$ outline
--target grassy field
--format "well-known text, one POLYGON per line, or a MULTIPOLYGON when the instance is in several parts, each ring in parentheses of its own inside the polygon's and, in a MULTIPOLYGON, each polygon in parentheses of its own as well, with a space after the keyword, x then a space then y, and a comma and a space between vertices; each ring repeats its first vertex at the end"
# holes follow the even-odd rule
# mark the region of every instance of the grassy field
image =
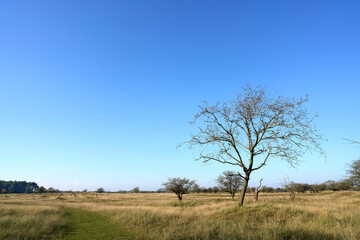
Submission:
POLYGON ((360 239, 360 192, 324 192, 317 194, 297 194, 296 200, 290 200, 287 194, 283 193, 264 194, 260 193, 258 202, 253 202, 250 195, 246 201, 244 207, 238 207, 238 201, 232 201, 229 194, 186 194, 182 203, 178 202, 175 194, 124 194, 106 193, 102 194, 88 193, 66 194, 19 194, 0 195, 0 239, 173 239, 355 239, 360 239))

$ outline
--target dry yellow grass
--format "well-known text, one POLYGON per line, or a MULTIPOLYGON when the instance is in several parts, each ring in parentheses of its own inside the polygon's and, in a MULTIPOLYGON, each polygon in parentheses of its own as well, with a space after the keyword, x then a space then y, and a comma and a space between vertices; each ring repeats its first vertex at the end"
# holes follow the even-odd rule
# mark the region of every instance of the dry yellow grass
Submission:
POLYGON ((16 198, 20 195, 14 196, 10 198, 1 198, 0 203, 0 239, 39 239, 62 238, 64 233, 66 223, 66 219, 63 211, 60 210, 58 206, 52 206, 48 203, 44 204, 38 203, 34 204, 27 201, 29 199, 22 196, 18 199, 16 198))
POLYGON ((11 236, 16 239, 23 239, 28 232, 27 239, 48 238, 62 238, 66 235, 67 218, 62 209, 67 208, 74 208, 99 213, 119 226, 133 232, 138 239, 354 239, 360 239, 360 192, 325 192, 317 194, 298 194, 295 200, 290 200, 286 193, 260 194, 258 202, 253 202, 250 196, 246 201, 244 207, 238 207, 238 201, 232 201, 229 194, 190 194, 185 196, 182 203, 178 202, 175 194, 126 194, 110 193, 98 194, 92 193, 31 195, 0 195, 0 227, 1 237, 11 236))

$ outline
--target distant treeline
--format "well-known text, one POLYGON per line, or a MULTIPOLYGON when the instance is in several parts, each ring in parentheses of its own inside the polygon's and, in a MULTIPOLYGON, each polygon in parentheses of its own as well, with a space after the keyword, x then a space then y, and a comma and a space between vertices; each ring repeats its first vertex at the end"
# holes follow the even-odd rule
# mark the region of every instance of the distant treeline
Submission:
POLYGON ((39 190, 39 186, 34 182, 18 181, 4 181, 0 180, 0 192, 1 194, 10 193, 33 193, 38 191, 39 190))
MULTIPOLYGON (((281 192, 294 192, 301 193, 310 192, 315 193, 328 190, 331 191, 359 190, 354 188, 350 181, 346 180, 337 181, 329 180, 325 182, 320 184, 314 184, 300 183, 290 182, 286 187, 280 188, 276 188, 264 186, 260 188, 260 192, 276 193, 281 192)), ((197 193, 214 193, 223 192, 220 188, 216 186, 212 187, 201 187, 195 186, 190 192, 197 193)), ((255 187, 249 187, 247 190, 248 193, 255 191, 255 187)), ((166 192, 166 190, 162 188, 157 190, 158 193, 162 192, 166 192)))
MULTIPOLYGON (((339 181, 337 181, 329 180, 323 183, 319 184, 311 184, 290 182, 286 187, 286 191, 291 192, 304 193, 308 191, 311 192, 315 193, 327 190, 334 191, 356 190, 359 190, 347 179, 339 181)), ((271 192, 271 188, 263 187, 262 191, 265 192, 271 192)))
MULTIPOLYGON (((321 184, 311 184, 290 182, 286 187, 282 188, 276 188, 264 186, 260 188, 260 192, 269 192, 267 193, 275 192, 295 192, 299 193, 312 192, 314 193, 327 190, 333 191, 354 190, 359 190, 353 188, 352 184, 347 180, 337 181, 329 180, 321 184)), ((0 180, 0 194, 13 193, 55 193, 78 192, 71 190, 67 191, 63 191, 51 187, 47 189, 41 186, 39 187, 35 182, 17 181, 4 181, 0 180)), ((217 186, 211 187, 199 187, 197 184, 190 192, 197 193, 218 193, 223 191, 217 186)), ((123 190, 119 190, 118 193, 164 193, 167 191, 165 189, 161 188, 156 191, 140 191, 139 187, 135 187, 135 188, 129 191, 123 190)), ((99 188, 94 192, 101 193, 108 192, 103 188, 99 188)), ((247 192, 251 192, 255 190, 251 187, 247 189, 247 192)), ((81 192, 87 192, 87 189, 85 189, 81 192)))

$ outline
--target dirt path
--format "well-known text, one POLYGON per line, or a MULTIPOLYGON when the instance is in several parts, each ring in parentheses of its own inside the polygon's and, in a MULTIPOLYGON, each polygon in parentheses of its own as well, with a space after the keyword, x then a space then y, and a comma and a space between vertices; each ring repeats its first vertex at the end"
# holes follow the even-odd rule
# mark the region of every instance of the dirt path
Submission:
POLYGON ((71 208, 65 208, 64 211, 66 212, 68 220, 68 228, 67 235, 63 238, 67 240, 100 239, 127 239, 125 240, 136 239, 134 235, 125 230, 119 225, 116 224, 109 219, 99 213, 79 209, 71 208))

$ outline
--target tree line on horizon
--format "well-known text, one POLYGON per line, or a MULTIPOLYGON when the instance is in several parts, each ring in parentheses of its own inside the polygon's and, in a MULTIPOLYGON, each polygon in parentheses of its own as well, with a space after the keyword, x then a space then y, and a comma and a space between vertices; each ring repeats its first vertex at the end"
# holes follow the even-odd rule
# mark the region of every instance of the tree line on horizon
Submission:
MULTIPOLYGON (((347 177, 339 181, 329 180, 323 183, 319 184, 298 183, 287 180, 282 180, 282 188, 279 187, 275 188, 261 185, 262 178, 258 187, 250 187, 246 189, 247 193, 253 193, 256 201, 259 192, 270 193, 289 192, 291 198, 295 198, 295 193, 303 193, 307 192, 316 193, 329 190, 332 191, 345 191, 347 190, 360 191, 360 158, 350 163, 347 170, 347 177)), ((183 194, 192 193, 213 193, 226 192, 230 194, 233 199, 237 192, 242 191, 243 179, 239 174, 233 171, 225 171, 216 179, 217 185, 212 187, 200 187, 196 182, 196 180, 190 180, 186 178, 168 178, 167 182, 163 183, 164 188, 160 188, 155 191, 141 191, 139 187, 135 187, 129 191, 125 190, 119 190, 118 193, 161 193, 172 192, 176 194, 181 202, 183 194)), ((72 190, 64 191, 50 187, 47 189, 42 186, 39 187, 37 183, 24 181, 8 181, 0 180, 0 194, 17 193, 64 193, 81 192, 72 190)), ((110 192, 101 187, 93 192, 100 193, 110 192)), ((85 188, 82 192, 89 192, 85 188)))
MULTIPOLYGON (((135 187, 130 190, 120 190, 116 193, 166 193, 173 192, 182 194, 193 193, 215 193, 226 192, 230 194, 233 199, 235 194, 241 191, 242 179, 235 174, 237 173, 230 171, 225 171, 216 179, 217 185, 210 187, 200 187, 196 182, 196 180, 190 180, 186 178, 169 178, 167 182, 162 184, 165 186, 155 191, 141 191, 139 187, 135 187)), ((255 187, 250 187, 247 189, 247 193, 254 193, 257 189, 259 192, 270 193, 290 192, 297 193, 303 193, 307 192, 316 193, 323 191, 342 191, 351 190, 358 191, 360 190, 360 186, 353 183, 356 176, 350 174, 349 178, 338 181, 329 180, 320 184, 297 183, 292 181, 287 183, 282 183, 283 187, 276 187, 278 188, 269 187, 265 185, 258 189, 255 187)), ((6 181, 0 180, 0 194, 21 193, 45 193, 88 192, 87 188, 82 191, 62 190, 56 189, 52 187, 46 188, 42 186, 39 187, 37 183, 33 182, 19 181, 6 181)), ((103 188, 99 188, 93 192, 100 193, 112 193, 103 188)), ((358 161, 360 166, 360 160, 356 160, 358 161)))
POLYGON ((10 193, 34 193, 38 191, 39 190, 39 186, 35 182, 17 181, 6 181, 0 180, 0 192, 1 194, 10 193))

